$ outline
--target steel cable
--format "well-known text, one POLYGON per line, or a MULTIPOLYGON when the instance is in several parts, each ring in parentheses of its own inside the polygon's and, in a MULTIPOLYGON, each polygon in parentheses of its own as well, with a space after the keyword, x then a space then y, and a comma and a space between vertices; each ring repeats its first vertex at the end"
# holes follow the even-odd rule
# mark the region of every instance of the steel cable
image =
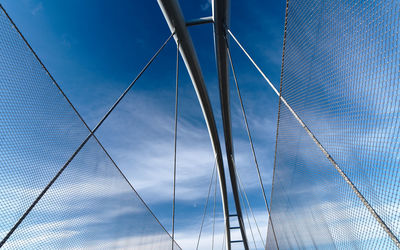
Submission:
POLYGON ((229 29, 227 31, 241 49, 263 77, 279 98, 285 105, 297 121, 303 128, 307 133, 322 152, 324 155, 333 166, 339 174, 350 187, 362 203, 367 209, 379 224, 382 228, 396 245, 396 246, 400 248, 400 241, 377 212, 375 210, 359 190, 333 158, 326 149, 319 141, 309 128, 289 104, 280 94, 275 87, 259 67, 233 34, 229 29))
MULTIPOLYGON (((13 233, 32 210, 49 189, 54 183, 66 168, 89 140, 93 136, 96 131, 115 108, 122 99, 151 64, 175 33, 172 33, 166 40, 144 67, 137 76, 123 93, 117 100, 109 110, 103 117, 93 130, 89 130, 90 132, 89 134, 76 150, 62 167, 32 203, 29 207, 14 225, 2 240, 0 243, 0 249, 4 245, 13 233)), ((27 45, 27 41, 23 38, 21 33, 17 30, 27 45)), ((27 46, 33 51, 29 45, 27 46)), ((2 6, 0 7, 4 10, 2 6)))
POLYGON ((175 110, 174 131, 174 151, 173 182, 173 193, 172 224, 172 250, 174 249, 175 224, 175 212, 176 192, 176 172, 177 152, 177 136, 178 116, 178 96, 179 64, 179 41, 177 42, 176 63, 176 80, 175 101, 175 110))
POLYGON ((216 178, 215 177, 214 188, 214 196, 213 213, 213 221, 212 238, 212 249, 214 249, 214 242, 215 226, 215 214, 216 204, 217 188, 217 183, 218 179, 216 178))
MULTIPOLYGON (((257 172, 260 184, 263 197, 268 214, 269 216, 270 211, 268 203, 266 196, 266 194, 261 175, 256 155, 252 138, 248 123, 247 117, 244 106, 239 86, 238 84, 236 72, 233 63, 231 55, 230 49, 227 42, 227 53, 231 68, 239 100, 243 117, 251 149, 257 172)), ((251 211, 252 213, 259 233, 264 246, 266 246, 262 237, 258 226, 253 213, 252 210, 251 211)), ((251 208, 246 195, 246 199, 250 209, 251 209, 251 208)), ((238 175, 238 179, 240 178, 238 175)), ((240 179, 239 182, 240 184, 240 179)))
POLYGON ((265 243, 264 241, 259 227, 255 216, 252 208, 251 208, 249 200, 247 194, 245 190, 242 182, 239 176, 238 175, 239 188, 240 186, 243 191, 244 197, 251 213, 257 229, 262 242, 265 247, 265 243))
POLYGON ((207 196, 202 219, 200 230, 196 247, 196 249, 198 249, 201 236, 204 223, 205 217, 207 210, 210 194, 212 185, 217 162, 216 163, 216 158, 215 160, 213 169, 209 186, 208 190, 208 194, 207 196))
MULTIPOLYGON (((253 230, 251 224, 251 222, 248 214, 248 210, 246 204, 244 204, 244 207, 246 216, 250 230, 253 241, 255 248, 256 249, 258 249, 257 246, 254 235, 253 230)), ((245 203, 245 201, 243 195, 243 191, 240 187, 239 185, 240 192, 240 196, 243 203, 245 203)))
POLYGON ((261 175, 256 155, 252 138, 250 131, 246 114, 242 98, 239 87, 235 70, 233 64, 229 47, 227 47, 228 55, 231 67, 238 96, 240 102, 241 108, 242 113, 245 124, 246 130, 248 135, 249 141, 251 148, 252 153, 256 167, 259 180, 261 187, 262 192, 265 203, 268 212, 269 214, 269 207, 261 175))

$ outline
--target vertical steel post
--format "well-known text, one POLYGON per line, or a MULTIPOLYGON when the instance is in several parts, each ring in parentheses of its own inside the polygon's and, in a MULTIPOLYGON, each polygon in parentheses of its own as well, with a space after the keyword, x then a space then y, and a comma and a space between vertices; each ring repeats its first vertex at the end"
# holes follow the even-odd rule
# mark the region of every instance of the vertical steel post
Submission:
POLYGON ((224 133, 226 152, 228 165, 236 211, 243 243, 245 249, 249 249, 245 229, 245 225, 243 219, 237 182, 234 158, 234 153, 231 129, 231 120, 229 94, 229 76, 227 56, 227 41, 226 30, 229 24, 230 3, 229 0, 213 0, 212 9, 213 7, 214 27, 214 31, 215 51, 218 73, 220 96, 224 133))
POLYGON ((189 74, 191 79, 203 112, 204 117, 207 125, 217 164, 218 174, 219 174, 220 188, 222 200, 226 234, 226 242, 228 250, 230 250, 230 242, 231 242, 229 230, 230 226, 229 219, 229 214, 226 184, 223 162, 222 155, 218 133, 210 101, 208 95, 204 80, 192 40, 188 31, 186 25, 181 9, 177 0, 158 0, 159 5, 167 22, 171 32, 175 32, 174 39, 180 46, 179 50, 189 74))

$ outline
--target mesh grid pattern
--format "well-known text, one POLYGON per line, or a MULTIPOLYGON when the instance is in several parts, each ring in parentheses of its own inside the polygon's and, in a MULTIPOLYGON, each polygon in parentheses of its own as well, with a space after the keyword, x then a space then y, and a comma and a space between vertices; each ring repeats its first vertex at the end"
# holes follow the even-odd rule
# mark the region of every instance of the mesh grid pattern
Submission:
MULTIPOLYGON (((4 238, 13 226, 89 134, 88 130, 22 38, 4 12, 0 8, 0 239, 4 238)), ((6 249, 65 249, 100 248, 170 249, 172 242, 171 238, 93 137, 86 144, 2 247, 6 249)), ((175 249, 181 248, 175 244, 175 249)))
POLYGON ((19 35, 3 11, 0 10, 0 150, 0 235, 2 239, 39 194, 42 189, 46 186, 89 133, 85 127, 65 100, 44 70, 19 35))
MULTIPOLYGON (((69 166, 7 242, 4 248, 15 249, 131 249, 171 249, 171 239, 139 199, 132 189, 95 140, 91 138, 69 166)), ((180 249, 176 244, 175 249, 180 249)))
MULTIPOLYGON (((299 249, 303 248, 334 249, 390 249, 396 249, 394 244, 347 184, 308 135, 304 131, 286 107, 281 106, 281 113, 279 129, 279 139, 274 180, 274 188, 272 202, 272 219, 280 249, 299 249)), ((273 239, 272 230, 269 230, 268 241, 269 246, 276 248, 273 239)))
MULTIPOLYGON (((289 0, 286 40, 281 91, 282 95, 310 129, 395 235, 400 239, 400 190, 399 117, 400 97, 399 93, 400 65, 399 33, 400 29, 400 1, 353 1, 289 0)), ((278 240, 283 249, 312 245, 342 248, 386 249, 395 247, 356 196, 338 174, 301 127, 297 123, 282 104, 277 147, 274 188, 272 203, 272 217, 277 233, 278 240), (317 238, 327 239, 322 242, 317 241, 311 232, 319 228, 317 238), (292 228, 290 221, 298 221, 300 217, 302 222, 292 228), (293 195, 301 189, 312 190, 303 194, 293 195)))

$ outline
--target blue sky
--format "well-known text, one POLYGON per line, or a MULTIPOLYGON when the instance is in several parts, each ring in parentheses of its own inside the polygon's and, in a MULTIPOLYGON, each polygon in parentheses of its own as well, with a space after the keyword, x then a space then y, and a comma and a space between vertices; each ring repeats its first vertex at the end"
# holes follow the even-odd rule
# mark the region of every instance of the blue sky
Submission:
MULTIPOLYGON (((1 0, 2 4, 58 83, 88 124, 93 128, 100 119, 162 43, 171 34, 156 1, 120 1, 111 3, 107 1, 67 1, 1 0)), ((169 232, 171 227, 172 169, 173 165, 173 122, 175 83, 175 44, 171 41, 157 59, 98 131, 96 135, 138 192, 169 232)), ((209 181, 213 165, 213 155, 202 113, 186 70, 181 62, 180 95, 178 141, 176 239, 181 246, 189 249, 194 247, 200 224, 209 181)), ((281 62, 285 1, 232 1, 231 12, 231 30, 246 48, 274 84, 278 88, 281 62)), ((278 100, 272 91, 235 44, 231 43, 233 57, 267 193, 270 194, 278 100)), ((250 198, 252 206, 265 233, 266 213, 258 184, 254 181, 257 177, 236 93, 231 84, 232 125, 238 171, 250 198)), ((209 92, 222 142, 222 129, 212 29, 210 24, 190 28, 209 92)), ((180 1, 185 18, 190 19, 211 15, 211 6, 207 0, 199 1, 180 1)), ((218 244, 223 234, 221 204, 218 202, 218 244)), ((202 248, 207 249, 211 220, 208 216, 202 248)))

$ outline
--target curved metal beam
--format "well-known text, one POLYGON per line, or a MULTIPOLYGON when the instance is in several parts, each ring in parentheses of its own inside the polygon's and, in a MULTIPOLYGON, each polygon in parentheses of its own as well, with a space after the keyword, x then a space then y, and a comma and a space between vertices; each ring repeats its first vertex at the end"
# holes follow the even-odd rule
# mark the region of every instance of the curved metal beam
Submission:
POLYGON ((245 249, 249 249, 245 229, 245 225, 243 219, 237 182, 234 158, 234 152, 231 129, 231 120, 229 94, 229 83, 227 53, 227 49, 226 28, 228 27, 229 23, 230 4, 229 0, 213 0, 214 32, 215 49, 218 73, 221 107, 223 123, 227 159, 233 194, 239 225, 244 247, 245 249))
POLYGON ((229 212, 225 176, 221 148, 218 133, 211 105, 201 70, 191 37, 187 29, 186 25, 179 3, 175 0, 158 0, 159 5, 167 22, 171 32, 175 32, 174 38, 177 43, 179 39, 179 50, 191 79, 203 112, 204 117, 207 125, 216 160, 220 183, 220 188, 222 199, 224 217, 226 234, 226 242, 229 250, 230 250, 229 212))

